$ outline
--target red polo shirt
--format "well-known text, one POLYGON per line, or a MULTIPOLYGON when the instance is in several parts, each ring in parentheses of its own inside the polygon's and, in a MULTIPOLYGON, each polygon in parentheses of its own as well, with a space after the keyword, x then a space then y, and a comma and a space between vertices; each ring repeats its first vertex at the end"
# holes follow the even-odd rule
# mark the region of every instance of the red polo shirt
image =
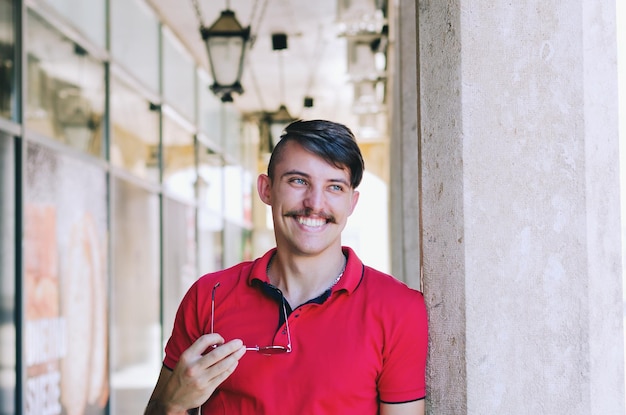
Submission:
MULTIPOLYGON (((249 351, 242 357, 236 370, 215 392, 203 408, 203 414, 327 414, 358 415, 377 414, 380 402, 399 403, 422 399, 425 395, 425 366, 427 350, 427 315, 422 294, 390 276, 363 265, 351 248, 343 247, 344 253, 348 259, 343 276, 331 290, 317 299, 288 311, 292 346, 292 353, 268 356, 249 351)), ((266 269, 274 249, 259 259, 201 277, 189 290, 182 301, 177 314, 172 335, 166 346, 164 366, 174 368, 180 356, 200 335, 210 332, 211 306, 211 292, 216 282, 221 284, 216 290, 214 330, 227 341, 239 337, 247 346, 288 345, 280 296, 269 284, 266 269)))

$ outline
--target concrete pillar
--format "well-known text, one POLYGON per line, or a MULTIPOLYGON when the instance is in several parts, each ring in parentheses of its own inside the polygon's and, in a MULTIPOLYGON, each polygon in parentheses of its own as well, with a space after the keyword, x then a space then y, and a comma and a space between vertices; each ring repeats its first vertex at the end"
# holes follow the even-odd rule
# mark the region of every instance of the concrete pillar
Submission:
MULTIPOLYGON (((423 283, 431 323, 427 406, 429 414, 624 414, 623 310, 619 205, 615 0, 522 0, 515 2, 488 2, 477 0, 421 0, 418 4, 418 34, 409 27, 401 28, 395 47, 410 45, 412 35, 419 47, 419 105, 413 121, 419 121, 418 135, 410 133, 410 110, 403 113, 401 136, 393 139, 399 163, 415 163, 412 155, 396 148, 410 149, 411 140, 419 139, 419 185, 421 222, 419 250, 412 255, 422 257, 423 283)), ((416 5, 412 0, 397 0, 398 19, 416 5)), ((403 64, 393 72, 396 79, 412 69, 403 64)))
POLYGON ((390 228, 391 268, 392 274, 414 288, 420 288, 420 251, 419 214, 419 204, 418 111, 418 69, 417 14, 417 6, 415 1, 403 1, 401 11, 396 7, 390 7, 388 18, 394 22, 388 49, 388 73, 394 74, 388 80, 387 88, 391 91, 392 103, 391 117, 390 164, 390 228))

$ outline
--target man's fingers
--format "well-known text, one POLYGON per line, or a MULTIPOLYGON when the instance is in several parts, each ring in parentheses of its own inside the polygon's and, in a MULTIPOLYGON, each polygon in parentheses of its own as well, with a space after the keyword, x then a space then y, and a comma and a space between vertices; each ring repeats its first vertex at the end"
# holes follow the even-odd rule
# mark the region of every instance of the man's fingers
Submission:
POLYGON ((238 339, 235 339, 214 348, 210 348, 210 352, 205 354, 200 362, 203 367, 210 367, 222 362, 230 357, 229 363, 232 364, 233 358, 238 361, 245 352, 245 348, 242 341, 238 339))
POLYGON ((216 345, 220 345, 224 343, 224 339, 220 335, 216 333, 206 334, 199 337, 187 350, 190 354, 201 355, 205 353, 210 347, 216 345))

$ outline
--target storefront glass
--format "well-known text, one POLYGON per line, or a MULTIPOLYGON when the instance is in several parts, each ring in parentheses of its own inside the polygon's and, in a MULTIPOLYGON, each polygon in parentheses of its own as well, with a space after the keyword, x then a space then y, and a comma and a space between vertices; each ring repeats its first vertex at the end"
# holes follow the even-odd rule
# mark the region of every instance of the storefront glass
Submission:
POLYGON ((159 200, 158 195, 121 179, 112 179, 112 209, 111 213, 112 227, 112 261, 111 308, 112 324, 111 347, 111 414, 141 414, 145 408, 161 367, 162 355, 160 316, 160 253, 159 200))
POLYGON ((105 96, 104 79, 104 65, 92 57, 79 45, 65 37, 43 20, 31 10, 27 19, 27 80, 26 103, 26 128, 45 136, 54 139, 98 157, 103 157, 103 142, 102 137, 105 96))
POLYGON ((163 292, 167 293, 163 298, 163 340, 166 341, 171 333, 174 319, 178 306, 183 296, 190 286, 198 277, 196 250, 196 211, 195 207, 164 197, 163 208, 163 221, 164 225, 163 244, 163 292))
POLYGON ((24 287, 25 295, 23 360, 26 372, 23 394, 26 414, 59 413, 104 414, 109 395, 108 377, 107 235, 106 175, 100 168, 54 152, 38 145, 30 144, 27 149, 26 162, 24 221, 24 287))
POLYGON ((203 143, 199 142, 197 148, 198 168, 197 198, 199 207, 198 214, 198 263, 200 274, 215 271, 223 268, 223 233, 224 223, 222 213, 224 209, 223 201, 224 183, 224 171, 222 158, 203 143))
POLYGON ((163 185, 168 194, 187 201, 192 202, 195 200, 195 193, 194 188, 196 181, 197 174, 196 174, 194 141, 192 133, 184 127, 184 125, 173 118, 174 114, 163 115, 163 185))
POLYGON ((159 22, 154 13, 144 0, 110 0, 111 32, 111 53, 117 63, 119 63, 141 83, 155 93, 159 92, 159 22))
POLYGON ((111 135, 110 160, 112 165, 126 170, 139 178, 151 180, 155 182, 159 181, 159 162, 158 158, 159 134, 159 110, 140 94, 118 78, 113 77, 111 81, 111 103, 110 107, 111 119, 111 135))
POLYGON ((209 89, 212 82, 211 78, 205 71, 197 70, 198 82, 197 92, 198 96, 198 114, 197 118, 199 131, 214 145, 221 146, 222 123, 221 119, 222 105, 220 99, 209 89))
POLYGON ((106 13, 105 0, 91 0, 88 2, 81 0, 47 0, 47 2, 63 16, 76 28, 94 43, 98 46, 104 48, 106 45, 105 41, 106 37, 105 27, 106 21, 105 17, 106 13))
POLYGON ((14 18, 14 2, 10 0, 0 0, 0 117, 11 118, 13 111, 13 98, 15 93, 14 62, 15 33, 14 18))
POLYGON ((191 57, 180 43, 169 31, 163 30, 163 94, 166 102, 177 110, 189 121, 193 121, 195 114, 195 66, 191 57))
POLYGON ((15 164, 13 139, 0 133, 0 286, 0 415, 15 414, 16 370, 16 336, 15 313, 16 309, 15 260, 15 225, 16 221, 15 200, 15 164))

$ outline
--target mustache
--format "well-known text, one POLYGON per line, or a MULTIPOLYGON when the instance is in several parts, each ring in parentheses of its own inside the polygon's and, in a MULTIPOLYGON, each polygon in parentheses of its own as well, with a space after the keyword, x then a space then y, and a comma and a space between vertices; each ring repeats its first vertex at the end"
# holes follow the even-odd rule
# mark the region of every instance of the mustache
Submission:
POLYGON ((327 213, 323 211, 319 212, 314 212, 314 210, 310 208, 303 208, 305 209, 292 210, 287 212, 282 216, 289 217, 296 217, 300 216, 305 217, 311 216, 315 213, 315 216, 322 218, 331 223, 336 223, 336 218, 331 214, 327 213))

